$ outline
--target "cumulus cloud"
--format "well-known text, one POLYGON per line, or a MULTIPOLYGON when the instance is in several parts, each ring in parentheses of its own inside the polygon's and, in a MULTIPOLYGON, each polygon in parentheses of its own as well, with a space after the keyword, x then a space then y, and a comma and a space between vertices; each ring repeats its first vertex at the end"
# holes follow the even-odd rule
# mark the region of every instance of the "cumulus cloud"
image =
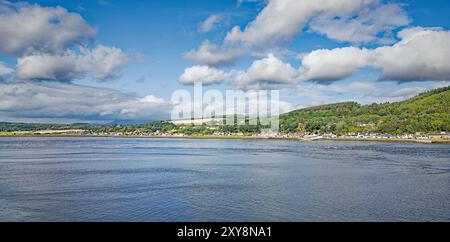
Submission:
POLYGON ((284 62, 273 55, 269 54, 266 58, 254 61, 250 67, 245 71, 236 73, 232 84, 235 87, 245 89, 271 89, 290 86, 294 86, 297 82, 298 70, 294 68, 289 64, 284 62))
POLYGON ((361 49, 354 47, 347 47, 343 48, 339 48, 331 50, 325 49, 316 50, 302 57, 302 64, 300 69, 301 75, 301 79, 306 80, 311 80, 319 82, 328 83, 347 77, 361 68, 367 65, 367 56, 370 51, 366 49, 361 49))
POLYGON ((197 82, 207 85, 219 83, 226 81, 234 88, 246 90, 275 89, 295 86, 299 79, 299 71, 288 63, 286 63, 272 54, 268 54, 265 58, 259 59, 254 61, 247 70, 239 70, 233 69, 227 72, 213 67, 205 66, 194 66, 186 69, 180 77, 179 81, 184 84, 193 84, 197 82))
POLYGON ((37 4, 20 3, 12 3, 5 1, 0 1, 0 52, 10 55, 18 56, 16 68, 16 76, 20 79, 32 79, 66 81, 87 76, 97 80, 105 80, 119 78, 121 74, 119 69, 127 63, 128 57, 121 49, 99 45, 90 50, 85 44, 95 39, 96 29, 89 25, 79 14, 70 12, 63 7, 43 7, 37 4))
POLYGON ((41 118, 56 122, 66 120, 100 121, 127 120, 141 120, 145 121, 156 119, 166 118, 170 115, 166 111, 171 109, 171 104, 157 97, 153 96, 140 97, 114 90, 55 82, 29 82, 15 81, 17 82, 0 83, 0 115, 4 121, 11 120, 31 120, 41 118))
POLYGON ((272 89, 293 86, 297 83, 299 71, 293 67, 289 63, 285 63, 280 59, 271 54, 270 53, 267 57, 254 61, 246 71, 232 69, 232 70, 226 72, 213 67, 205 66, 194 66, 186 69, 180 77, 179 81, 184 84, 193 84, 197 82, 207 85, 228 81, 231 86, 235 88, 246 90, 272 89))
POLYGON ((184 58, 193 61, 208 65, 216 66, 217 65, 229 64, 236 60, 243 52, 241 49, 235 48, 222 48, 216 45, 211 43, 208 41, 204 41, 198 49, 192 50, 188 52, 184 53, 184 58))
POLYGON ((40 121, 69 122, 74 120, 81 121, 142 120, 160 119, 169 116, 166 110, 170 110, 171 104, 157 97, 151 95, 142 97, 114 90, 77 85, 70 83, 73 79, 88 77, 98 80, 105 80, 117 78, 121 75, 120 69, 128 62, 128 56, 119 48, 100 45, 90 48, 90 43, 95 37, 96 29, 92 27, 77 13, 72 13, 61 7, 43 7, 37 4, 30 4, 21 2, 15 3, 0 0, 0 53, 18 57, 16 66, 14 70, 0 63, 0 116, 3 121, 40 121), (49 80, 58 82, 47 82, 49 80))
POLYGON ((312 31, 323 34, 330 39, 344 42, 361 43, 373 43, 386 44, 394 42, 392 31, 402 26, 408 25, 411 21, 408 16, 405 10, 396 4, 380 4, 376 3, 368 6, 356 14, 353 13, 337 17, 333 15, 326 14, 320 15, 312 20, 309 26, 312 31))
POLYGON ((118 69, 126 64, 128 60, 127 56, 121 49, 117 48, 98 45, 95 49, 91 50, 83 49, 81 60, 85 69, 91 74, 94 79, 103 80, 118 78, 121 74, 118 69))
POLYGON ((244 55, 253 54, 269 49, 275 48, 284 43, 288 43, 298 34, 309 27, 310 30, 325 35, 329 38, 335 40, 356 43, 378 43, 385 44, 393 41, 392 31, 401 26, 407 25, 410 21, 404 10, 397 4, 392 3, 386 4, 379 0, 344 0, 340 1, 330 0, 269 0, 258 16, 243 29, 239 26, 233 27, 227 34, 223 42, 217 45, 205 42, 196 50, 192 50, 184 55, 187 59, 209 65, 215 65, 229 63, 244 55))
POLYGON ((179 82, 185 84, 190 84, 201 83, 205 85, 220 83, 226 80, 230 77, 230 74, 218 69, 206 66, 192 66, 194 67, 186 68, 183 73, 179 78, 179 82))
POLYGON ((345 0, 341 1, 327 0, 307 0, 303 1, 293 0, 271 0, 263 10, 259 14, 254 21, 253 21, 242 30, 239 26, 236 26, 226 35, 225 42, 229 44, 235 43, 239 43, 251 46, 262 46, 279 42, 280 41, 288 41, 298 34, 311 18, 320 14, 325 14, 335 16, 347 13, 350 14, 361 10, 365 7, 379 1, 375 0, 345 0))
POLYGON ((42 7, 36 4, 18 3, 11 3, 4 1, 0 1, 0 52, 12 55, 21 55, 35 52, 58 53, 64 52, 66 49, 74 44, 79 44, 94 38, 96 33, 96 29, 88 24, 79 14, 69 12, 65 9, 61 7, 42 7))
POLYGON ((19 79, 37 79, 63 81, 68 81, 89 75, 93 78, 99 80, 106 80, 116 78, 120 76, 119 68, 123 66, 127 63, 127 56, 121 49, 99 45, 95 49, 91 50, 84 48, 81 49, 81 54, 77 55, 73 50, 63 54, 56 55, 45 53, 39 53, 18 58, 16 69, 16 74, 19 79))
POLYGON ((414 28, 402 30, 397 36, 403 40, 392 46, 381 47, 373 50, 373 59, 369 65, 381 69, 382 73, 379 79, 386 80, 408 81, 423 80, 450 80, 450 31, 446 31, 434 29, 414 28))
POLYGON ((332 82, 349 76, 353 73, 361 68, 368 67, 377 69, 381 71, 380 80, 411 81, 415 81, 432 80, 436 81, 443 80, 450 80, 450 41, 450 31, 446 31, 438 29, 414 28, 409 28, 399 32, 398 37, 402 40, 391 46, 386 46, 370 49, 350 47, 327 50, 316 50, 302 57, 301 79, 323 82, 332 82))
POLYGON ((201 23, 199 27, 199 31, 203 33, 209 32, 215 29, 218 23, 222 20, 223 16, 216 14, 212 15, 210 15, 206 20, 201 23))
POLYGON ((232 87, 243 89, 255 89, 284 88, 296 85, 300 81, 313 81, 328 85, 336 81, 349 77, 354 73, 364 68, 372 68, 380 71, 379 80, 390 80, 402 82, 431 80, 436 81, 450 80, 450 44, 450 31, 446 31, 436 28, 423 28, 418 27, 401 30, 397 36, 400 41, 392 45, 388 45, 371 49, 367 48, 349 47, 330 49, 320 49, 301 55, 301 66, 297 69, 279 59, 273 55, 269 55, 265 58, 254 61, 250 67, 244 71, 233 70, 224 75, 211 75, 206 72, 202 79, 206 79, 205 75, 211 77, 209 83, 218 83, 228 79, 232 87))

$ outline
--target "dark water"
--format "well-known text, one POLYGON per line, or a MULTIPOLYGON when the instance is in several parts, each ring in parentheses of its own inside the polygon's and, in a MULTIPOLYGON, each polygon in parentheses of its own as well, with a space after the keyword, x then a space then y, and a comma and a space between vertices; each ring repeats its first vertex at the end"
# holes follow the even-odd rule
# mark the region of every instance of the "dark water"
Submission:
POLYGON ((439 145, 398 143, 265 141, 235 140, 134 139, 103 138, 0 138, 0 221, 337 221, 450 221, 450 145, 439 145))

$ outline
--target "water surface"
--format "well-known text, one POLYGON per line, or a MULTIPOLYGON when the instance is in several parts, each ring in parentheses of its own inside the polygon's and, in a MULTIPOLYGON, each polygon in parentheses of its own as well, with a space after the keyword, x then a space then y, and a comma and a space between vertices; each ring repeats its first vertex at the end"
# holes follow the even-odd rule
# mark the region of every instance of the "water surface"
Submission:
POLYGON ((0 138, 0 221, 450 221, 450 146, 436 144, 348 142, 326 141, 313 142, 254 140, 135 139, 119 138, 21 138, 0 138))

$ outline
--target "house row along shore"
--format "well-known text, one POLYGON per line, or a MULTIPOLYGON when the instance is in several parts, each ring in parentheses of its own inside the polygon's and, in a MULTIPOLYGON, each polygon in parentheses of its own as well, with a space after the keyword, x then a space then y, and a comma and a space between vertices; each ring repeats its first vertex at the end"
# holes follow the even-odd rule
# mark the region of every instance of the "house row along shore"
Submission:
POLYGON ((42 130, 38 131, 28 131, 6 132, 1 132, 0 136, 7 137, 33 136, 50 137, 54 136, 89 137, 127 137, 131 138, 135 137, 150 138, 176 138, 211 139, 271 139, 308 141, 327 140, 350 141, 368 141, 391 142, 407 142, 430 143, 450 143, 450 135, 445 132, 437 134, 425 134, 421 133, 397 135, 389 134, 349 134, 345 135, 327 134, 312 134, 290 133, 287 134, 275 133, 246 134, 242 133, 225 133, 217 132, 210 135, 174 133, 170 133, 156 132, 152 133, 135 131, 136 132, 94 132, 86 130, 42 130))

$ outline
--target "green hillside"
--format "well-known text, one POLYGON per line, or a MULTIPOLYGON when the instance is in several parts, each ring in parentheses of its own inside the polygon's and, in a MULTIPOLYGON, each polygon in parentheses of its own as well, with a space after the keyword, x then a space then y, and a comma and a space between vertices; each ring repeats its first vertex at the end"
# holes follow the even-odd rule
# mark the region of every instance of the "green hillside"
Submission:
POLYGON ((281 115, 280 120, 280 129, 282 133, 297 132, 322 133, 344 134, 351 133, 363 133, 368 132, 397 134, 423 132, 428 133, 436 133, 444 131, 450 132, 450 87, 446 87, 426 92, 415 97, 402 102, 364 105, 360 105, 354 102, 350 102, 319 106, 315 107, 298 110, 281 115))

